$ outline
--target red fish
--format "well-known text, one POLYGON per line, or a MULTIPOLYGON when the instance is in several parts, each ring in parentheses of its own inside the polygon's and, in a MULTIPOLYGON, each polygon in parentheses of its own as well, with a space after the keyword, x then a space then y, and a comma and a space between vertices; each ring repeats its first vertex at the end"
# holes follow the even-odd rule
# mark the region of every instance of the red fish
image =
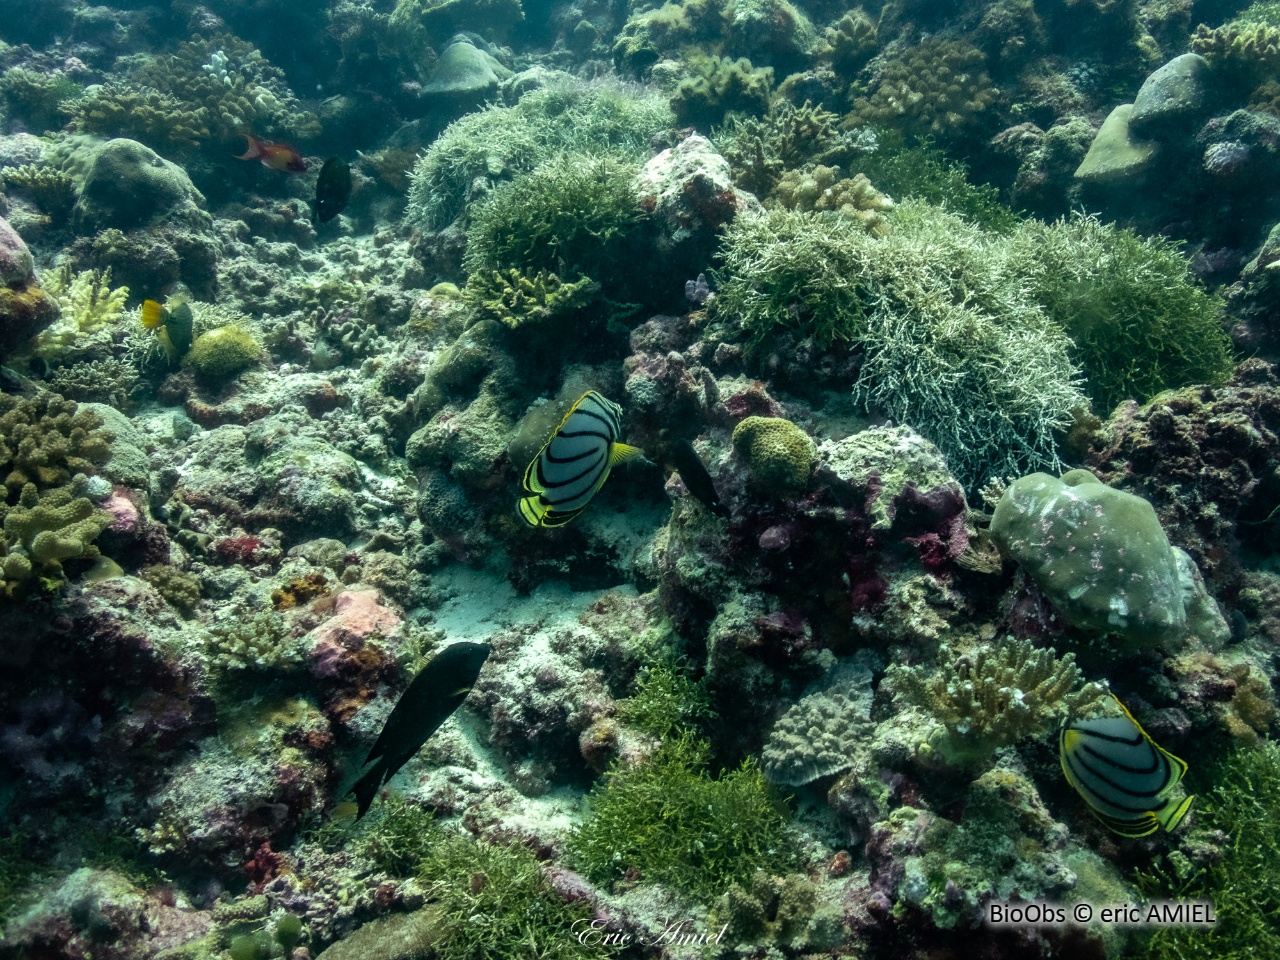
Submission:
POLYGON ((247 152, 237 157, 238 159, 249 160, 259 159, 264 165, 274 170, 295 173, 306 172, 306 162, 297 150, 289 145, 268 140, 260 140, 248 134, 243 134, 249 146, 247 152))

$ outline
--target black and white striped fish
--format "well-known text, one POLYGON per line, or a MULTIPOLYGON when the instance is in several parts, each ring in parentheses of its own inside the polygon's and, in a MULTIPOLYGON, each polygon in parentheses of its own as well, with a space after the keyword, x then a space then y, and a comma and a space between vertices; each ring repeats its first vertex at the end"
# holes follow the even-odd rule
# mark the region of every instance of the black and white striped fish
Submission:
POLYGON ((1095 816, 1114 833, 1131 838, 1149 835, 1162 826, 1168 831, 1174 830, 1188 813, 1195 795, 1180 798, 1172 794, 1188 769, 1185 762, 1169 753, 1153 741, 1119 700, 1112 695, 1124 715, 1078 721, 1065 725, 1060 732, 1060 760, 1066 778, 1084 799, 1095 816))
POLYGON ((555 527, 567 523, 580 513, 606 480, 612 467, 639 454, 639 449, 617 441, 621 430, 621 407, 593 391, 587 391, 573 405, 526 470, 523 480, 524 491, 531 495, 520 500, 517 506, 519 514, 526 523, 535 527, 555 527))

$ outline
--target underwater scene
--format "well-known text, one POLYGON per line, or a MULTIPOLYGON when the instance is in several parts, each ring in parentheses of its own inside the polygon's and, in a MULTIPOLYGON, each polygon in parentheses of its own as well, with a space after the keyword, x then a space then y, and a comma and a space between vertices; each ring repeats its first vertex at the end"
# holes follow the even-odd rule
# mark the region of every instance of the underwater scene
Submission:
POLYGON ((1168 0, 0 0, 0 960, 1274 960, 1280 948, 1280 2, 1168 0))

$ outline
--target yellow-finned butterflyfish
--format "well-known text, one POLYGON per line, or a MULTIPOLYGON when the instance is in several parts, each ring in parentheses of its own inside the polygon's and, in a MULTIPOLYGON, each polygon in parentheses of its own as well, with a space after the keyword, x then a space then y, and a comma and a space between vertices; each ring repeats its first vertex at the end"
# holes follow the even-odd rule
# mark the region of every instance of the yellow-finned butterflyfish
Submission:
POLYGON ((639 449, 617 441, 621 428, 621 407, 594 391, 587 391, 573 405, 525 471, 522 488, 529 495, 518 502, 517 509, 523 520, 532 527, 555 527, 567 523, 580 513, 606 480, 612 467, 639 454, 639 449))
POLYGON ((1195 795, 1180 797, 1174 794, 1187 769, 1186 763, 1156 744, 1120 701, 1112 695, 1123 715, 1076 721, 1063 726, 1060 733, 1060 760, 1066 778, 1086 802, 1093 814, 1109 829, 1122 836, 1133 838, 1149 835, 1162 826, 1167 832, 1176 829, 1190 809, 1195 795))

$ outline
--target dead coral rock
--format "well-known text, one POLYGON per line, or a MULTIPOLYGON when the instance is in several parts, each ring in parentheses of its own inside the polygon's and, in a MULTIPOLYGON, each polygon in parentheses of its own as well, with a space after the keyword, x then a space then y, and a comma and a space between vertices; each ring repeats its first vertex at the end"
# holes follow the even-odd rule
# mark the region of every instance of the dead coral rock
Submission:
POLYGON ((0 217, 0 359, 22 346, 59 316, 59 307, 43 290, 35 277, 33 259, 25 243, 7 221, 0 217))

